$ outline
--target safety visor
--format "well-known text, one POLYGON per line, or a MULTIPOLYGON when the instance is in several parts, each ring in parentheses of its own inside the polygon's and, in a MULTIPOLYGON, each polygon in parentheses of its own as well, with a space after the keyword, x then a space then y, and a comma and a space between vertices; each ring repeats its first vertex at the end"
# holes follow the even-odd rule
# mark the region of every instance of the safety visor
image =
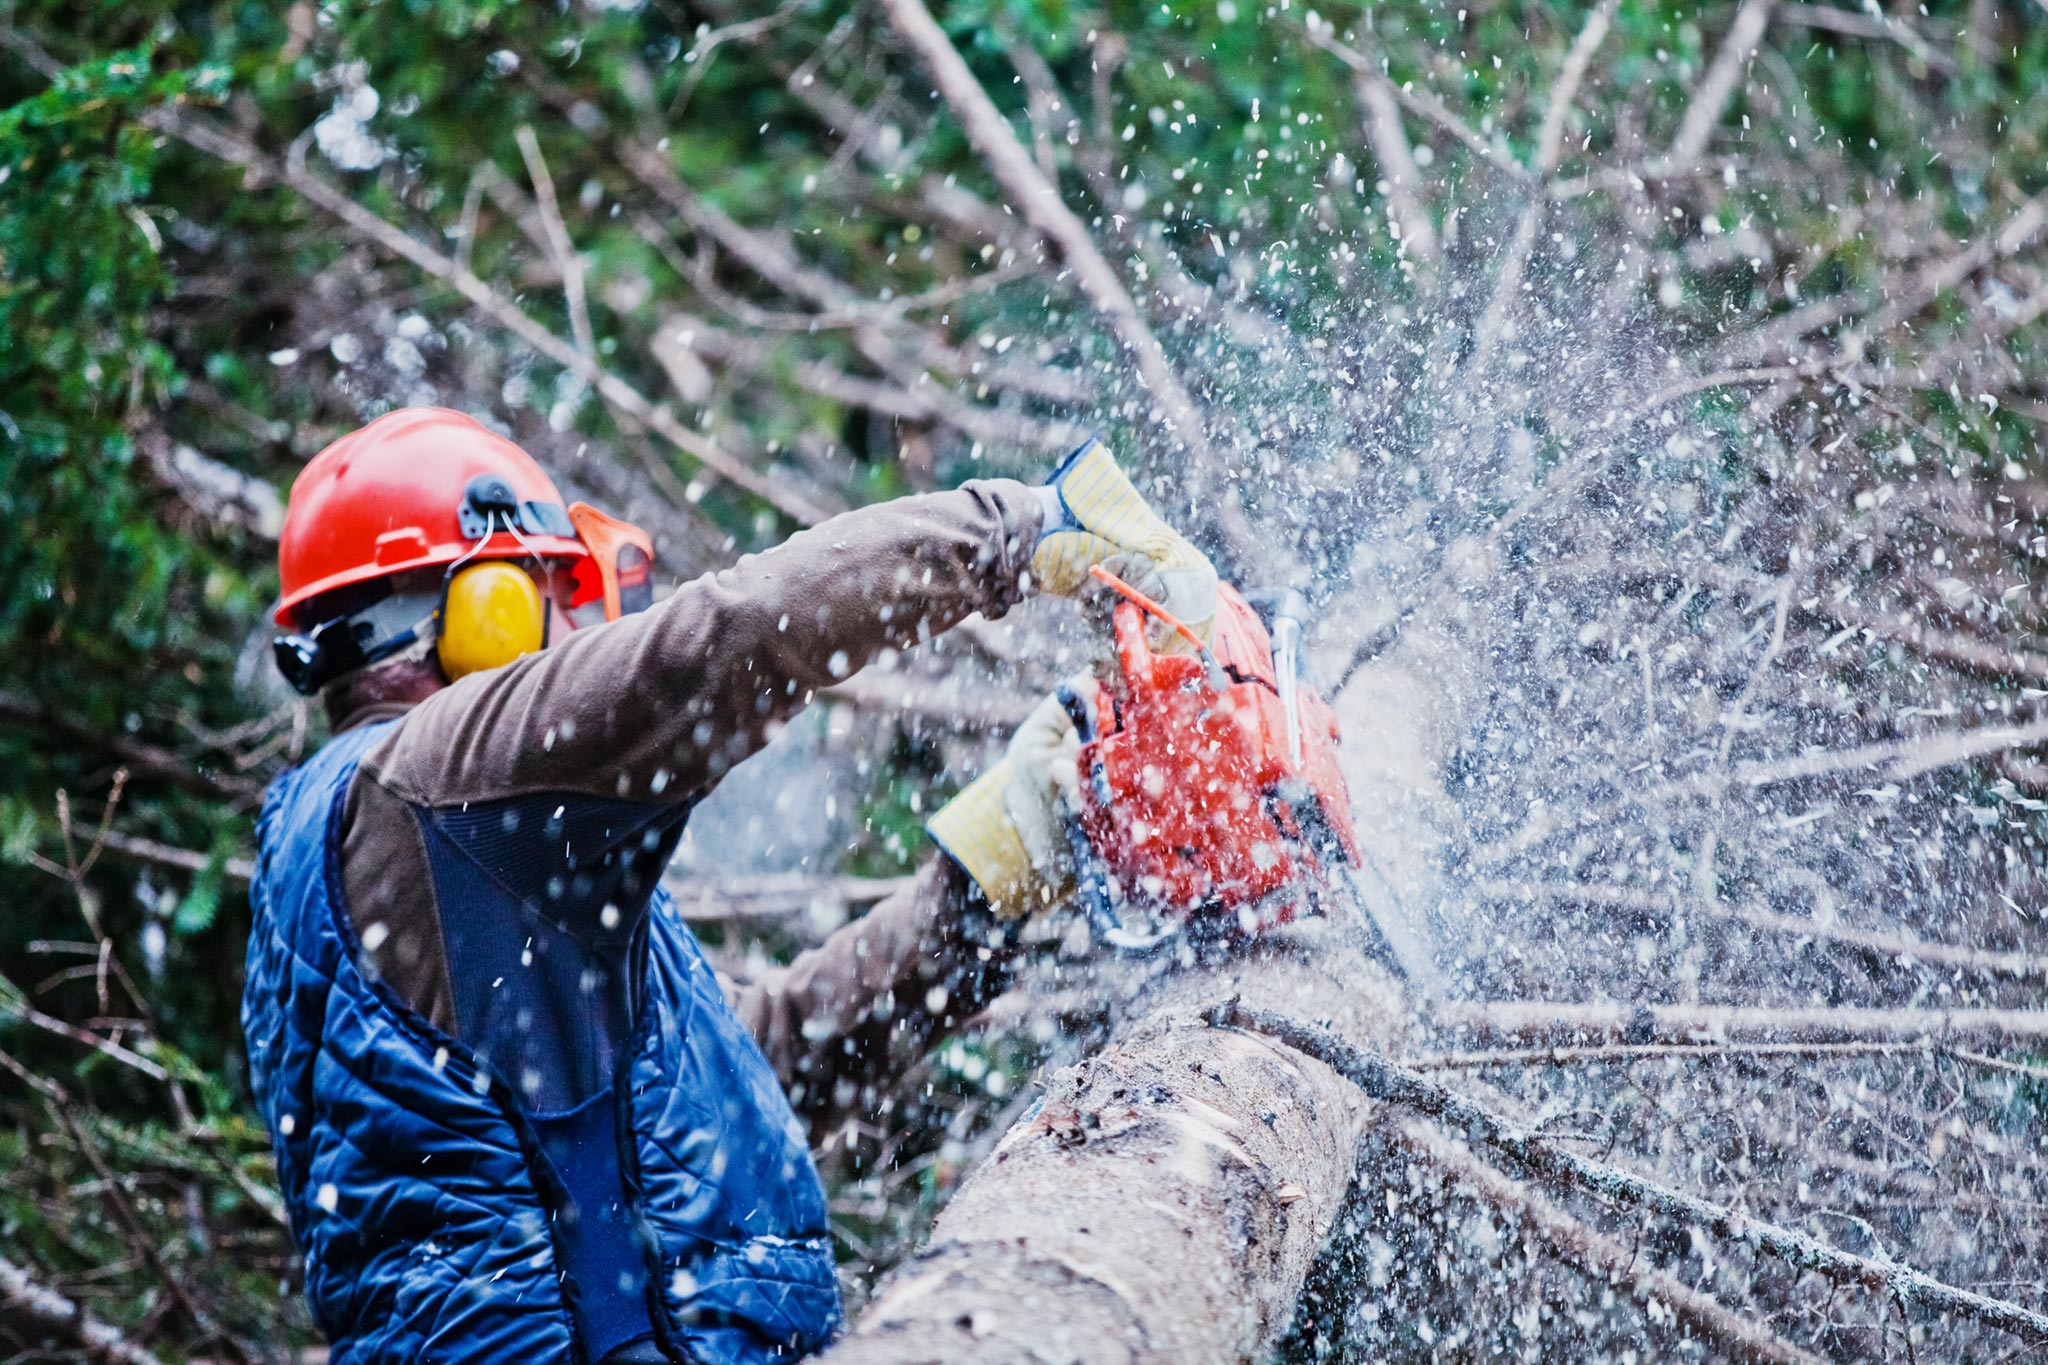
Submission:
POLYGON ((579 627, 636 613, 652 606, 654 553, 651 537, 637 526, 604 513, 584 502, 570 504, 566 514, 575 534, 589 552, 589 558, 575 562, 569 608, 570 617, 579 627))

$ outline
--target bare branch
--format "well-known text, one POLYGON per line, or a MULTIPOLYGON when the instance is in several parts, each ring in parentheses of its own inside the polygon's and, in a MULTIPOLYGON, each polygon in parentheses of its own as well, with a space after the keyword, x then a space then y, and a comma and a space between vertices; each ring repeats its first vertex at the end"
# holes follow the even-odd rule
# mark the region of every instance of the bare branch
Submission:
POLYGON ((1713 1344, 1733 1358, 1784 1365, 1818 1365, 1818 1358, 1773 1333, 1764 1325, 1680 1281, 1672 1274, 1646 1266, 1637 1252, 1565 1212, 1537 1190, 1485 1165, 1463 1146, 1417 1119, 1393 1125, 1393 1136, 1446 1178, 1510 1218, 1565 1260, 1609 1283, 1627 1285, 1638 1300, 1666 1305, 1694 1338, 1713 1344))
POLYGON ((1371 1097, 1450 1123, 1473 1143, 1495 1150, 1529 1171, 1622 1207, 1641 1208, 1746 1244, 1839 1285, 1858 1286, 1938 1311, 1966 1316, 2035 1343, 2048 1343, 2048 1317, 2022 1306, 1949 1285, 1906 1265, 1849 1254, 1801 1233, 1554 1146, 1473 1101, 1356 1046, 1337 1035, 1269 1011, 1245 1008, 1233 1000, 1217 1007, 1210 1022, 1263 1034, 1331 1067, 1371 1097))
MULTIPOLYGON (((213 865, 213 859, 208 854, 163 843, 151 839, 109 831, 103 841, 107 852, 138 861, 194 873, 202 872, 213 865)), ((246 882, 253 876, 254 862, 248 858, 233 857, 221 860, 220 871, 233 881, 246 882)))
POLYGON ((1944 768, 2048 743, 2048 719, 2036 719, 2026 724, 1967 728, 1859 746, 1844 750, 1824 749, 1794 757, 1741 763, 1723 773, 1710 771, 1648 789, 1633 799, 1649 802, 1695 796, 1718 797, 1734 785, 1753 789, 1804 779, 1869 771, 1874 778, 1902 782, 1944 768))
POLYGON ((157 1355, 123 1335, 119 1330, 91 1315, 79 1304, 35 1280, 25 1269, 0 1255, 0 1304, 46 1329, 66 1336, 84 1348, 90 1358, 112 1365, 164 1365, 157 1355))
POLYGON ((1620 1002, 1574 1003, 1537 1001, 1441 1001, 1435 1008, 1435 1020, 1443 1027, 1464 1031, 1484 1040, 1525 1045, 1548 1041, 1580 1046, 1603 1040, 1640 1044, 1762 1041, 1791 1043, 1916 1042, 2035 1046, 2048 1039, 2048 1011, 1981 1009, 1964 1010, 1635 1004, 1620 1002))
MULTIPOLYGON (((238 136, 166 106, 151 111, 146 120, 154 127, 231 164, 274 177, 370 241, 449 285, 480 310, 543 355, 584 377, 607 403, 658 434, 713 472, 803 524, 816 524, 831 513, 746 465, 703 435, 679 422, 666 407, 654 404, 630 385, 533 319, 529 314, 445 254, 371 212, 300 165, 279 164, 238 136)), ((662 463, 647 457, 644 462, 657 485, 678 505, 688 506, 696 501, 662 463)))
MULTIPOLYGON (((961 118, 969 138, 1027 221, 1058 249, 1081 289, 1131 354, 1169 432, 1181 442, 1196 480, 1206 483, 1214 478, 1219 467, 1202 412, 1180 379, 1125 286, 1095 244, 1088 231, 1032 159, 921 0, 883 0, 893 26, 925 61, 943 98, 961 118)), ((1213 509, 1235 552, 1257 558, 1259 548, 1226 496, 1213 509)))
POLYGON ((158 1063, 118 1043, 43 1012, 21 998, 12 983, 0 976, 0 1017, 12 1016, 32 1026, 92 1049, 161 1083, 170 1080, 169 1072, 158 1063))
POLYGON ((597 351, 586 295, 584 271, 561 213, 554 184, 536 135, 530 125, 522 124, 516 129, 515 136, 534 187, 539 214, 553 256, 561 273, 572 333, 577 349, 594 361, 597 351))
POLYGON ((1473 895, 1522 902, 1542 900, 1614 907, 1661 916, 1684 910, 1723 922, 1740 923, 1773 932, 1843 944, 1878 954, 1890 960, 1908 959, 2021 980, 2048 976, 2048 957, 2022 952, 2002 953, 1964 945, 1949 944, 1908 935, 1860 929, 1836 922, 1775 913, 1759 907, 1684 904, 1676 896, 1662 895, 1640 888, 1604 883, 1481 880, 1467 888, 1473 895))
POLYGON ((1493 143, 1473 129, 1432 95, 1404 86, 1393 84, 1365 54, 1337 39, 1332 26, 1326 22, 1308 22, 1305 32, 1311 43, 1336 57, 1359 76, 1376 76, 1386 81, 1386 88, 1399 103, 1411 113, 1444 131, 1465 146, 1486 164, 1518 181, 1529 181, 1529 172, 1493 143))
POLYGON ((1798 3, 1781 6, 1775 15, 1779 22, 1838 33, 1851 37, 1897 42, 1913 57, 1944 76, 1954 76, 1958 70, 1953 59, 1935 48, 1906 21, 1877 11, 1867 14, 1817 3, 1798 3))
POLYGON ((1619 0, 1604 0, 1587 19, 1568 54, 1548 103, 1531 168, 1538 179, 1547 179, 1555 169, 1561 156, 1564 130, 1569 114, 1595 54, 1610 30, 1619 0))
POLYGON ((910 886, 915 877, 873 878, 785 874, 707 881, 670 872, 663 879, 686 921, 705 923, 724 923, 776 920, 807 911, 815 904, 843 907, 872 904, 910 886))
POLYGON ((1776 1058, 1814 1060, 1911 1055, 1948 1057, 1983 1069, 2019 1075, 2033 1080, 2048 1081, 2048 1069, 1999 1058, 1973 1051, 1923 1042, 1860 1042, 1856 1043, 1736 1043, 1605 1044, 1439 1054, 1410 1060, 1405 1064, 1418 1071, 1457 1071, 1575 1065, 1625 1065, 1642 1061, 1684 1061, 1751 1060, 1776 1058))
POLYGON ((1666 175, 1691 166, 1703 152, 1743 74, 1745 68, 1767 28, 1776 0, 1744 0, 1717 54, 1699 84, 1661 165, 1666 175))
POLYGON ((0 692, 0 720, 24 725, 48 727, 105 752, 127 765, 134 774, 155 777, 197 794, 238 803, 254 801, 262 793, 262 782, 234 775, 208 772, 168 749, 126 736, 99 732, 64 716, 56 709, 12 693, 0 692))

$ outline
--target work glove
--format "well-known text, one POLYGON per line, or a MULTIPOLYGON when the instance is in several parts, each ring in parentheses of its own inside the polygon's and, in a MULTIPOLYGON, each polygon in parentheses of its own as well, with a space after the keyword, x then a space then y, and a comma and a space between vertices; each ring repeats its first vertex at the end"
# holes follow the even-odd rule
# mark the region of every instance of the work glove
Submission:
MULTIPOLYGON (((1114 600, 1088 570, 1099 563, 1150 597, 1206 641, 1217 610, 1217 573, 1205 555, 1155 514, 1101 443, 1091 439, 1063 461, 1041 492, 1047 502, 1044 528, 1032 554, 1031 573, 1043 590, 1108 607, 1114 600)), ((1183 637, 1153 618, 1147 625, 1155 649, 1176 653, 1191 648, 1183 637)))
MULTIPOLYGON (((1058 692, 1042 700, 1015 731, 1003 757, 937 812, 926 826, 933 839, 972 878, 999 919, 1017 919, 1061 903, 1072 894, 1076 874, 1067 829, 1078 802, 1077 757, 1081 740, 1058 692)), ((1084 674, 1065 685, 1092 706, 1096 684, 1084 674)))

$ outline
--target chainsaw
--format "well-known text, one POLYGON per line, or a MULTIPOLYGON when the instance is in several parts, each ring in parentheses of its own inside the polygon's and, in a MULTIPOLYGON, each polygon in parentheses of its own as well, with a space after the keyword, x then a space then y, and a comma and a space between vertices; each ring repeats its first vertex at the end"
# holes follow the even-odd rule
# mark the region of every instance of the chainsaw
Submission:
POLYGON ((1307 676, 1302 655, 1306 602, 1292 590, 1251 600, 1222 584, 1210 640, 1206 643, 1159 604, 1098 565, 1091 572, 1123 598, 1112 613, 1117 677, 1090 697, 1067 687, 1059 695, 1079 734, 1079 801, 1068 830, 1083 900, 1098 938, 1125 952, 1149 953, 1184 936, 1253 936, 1317 911, 1340 870, 1360 861, 1347 790, 1336 759, 1340 727, 1307 676), (1147 639, 1147 616, 1158 619, 1193 644, 1193 653, 1155 652, 1147 639))

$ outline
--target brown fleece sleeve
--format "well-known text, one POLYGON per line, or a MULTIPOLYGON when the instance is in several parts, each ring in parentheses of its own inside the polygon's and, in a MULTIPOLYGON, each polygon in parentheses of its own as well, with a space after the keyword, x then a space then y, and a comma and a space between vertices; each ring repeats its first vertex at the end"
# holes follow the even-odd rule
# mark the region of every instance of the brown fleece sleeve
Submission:
POLYGON ((775 724, 803 706, 814 690, 854 672, 883 648, 913 645, 978 611, 998 616, 1023 595, 1026 569, 1043 520, 1040 502, 1026 485, 1006 480, 972 482, 955 492, 903 499, 844 514, 719 573, 689 583, 645 613, 573 634, 544 651, 446 688, 411 710, 367 751, 349 793, 342 860, 346 899, 370 969, 439 1027, 455 1030, 446 947, 413 806, 439 807, 553 790, 667 803, 695 799, 766 740, 775 724))
POLYGON ((1021 482, 974 481, 953 492, 906 498, 845 513, 726 570, 692 581, 645 613, 574 633, 541 652, 461 681, 425 700, 364 756, 363 773, 406 802, 431 807, 553 790, 668 803, 696 799, 769 738, 774 726, 807 703, 815 690, 845 678, 885 648, 913 646, 977 612, 999 616, 1026 593, 1026 573, 1043 517, 1037 496, 1021 482))
POLYGON ((915 880, 783 967, 773 968, 741 987, 727 983, 728 1000, 770 1060, 796 1109, 819 1137, 852 1111, 872 1111, 891 1081, 924 1055, 936 1038, 982 1008, 1005 987, 1018 954, 1016 924, 997 920, 961 868, 942 855, 923 865, 915 880))

